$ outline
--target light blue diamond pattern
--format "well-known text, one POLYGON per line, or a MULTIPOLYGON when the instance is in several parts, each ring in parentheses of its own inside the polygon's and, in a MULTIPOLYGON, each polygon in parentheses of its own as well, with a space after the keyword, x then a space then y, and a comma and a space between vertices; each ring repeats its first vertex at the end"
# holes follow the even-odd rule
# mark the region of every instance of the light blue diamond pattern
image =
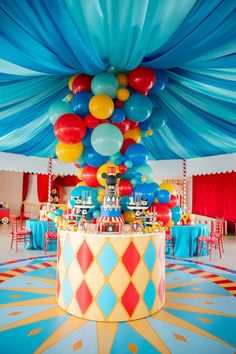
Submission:
POLYGON ((145 263, 147 266, 150 272, 152 271, 154 264, 155 263, 157 254, 156 255, 156 250, 152 241, 150 241, 144 255, 144 259, 145 263))
POLYGON ((146 288, 143 298, 146 305, 149 311, 151 311, 156 295, 156 289, 154 285, 152 280, 150 279, 146 288))
POLYGON ((62 251, 64 263, 67 270, 68 270, 68 269, 72 262, 74 258, 74 254, 69 240, 67 237, 67 239, 64 246, 62 251))
POLYGON ((111 273, 115 266, 118 260, 118 258, 112 247, 109 243, 106 243, 104 247, 98 257, 98 261, 105 275, 107 276, 111 273))
POLYGON ((71 300, 73 295, 73 292, 69 279, 67 274, 62 285, 62 294, 65 306, 65 307, 69 307, 68 306, 71 300))
POLYGON ((116 297, 110 286, 106 283, 97 298, 97 301, 105 317, 108 317, 113 309, 117 302, 116 297))

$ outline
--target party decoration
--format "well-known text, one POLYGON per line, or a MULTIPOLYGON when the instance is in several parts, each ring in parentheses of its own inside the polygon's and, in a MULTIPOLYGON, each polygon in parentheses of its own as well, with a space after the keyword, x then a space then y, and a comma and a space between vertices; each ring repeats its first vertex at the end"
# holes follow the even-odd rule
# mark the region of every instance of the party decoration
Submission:
POLYGON ((68 86, 71 92, 72 90, 72 85, 74 81, 79 75, 80 74, 76 74, 72 76, 71 77, 68 82, 68 86))
POLYGON ((136 185, 133 191, 133 195, 135 196, 136 195, 143 199, 147 201, 147 205, 151 205, 154 201, 155 197, 155 190, 152 185, 147 183, 148 184, 140 184, 136 185))
POLYGON ((110 118, 112 122, 117 123, 122 123, 124 121, 125 117, 125 113, 124 109, 120 108, 115 108, 113 113, 111 117, 110 118))
POLYGON ((108 159, 108 157, 100 154, 95 151, 92 146, 88 146, 90 147, 87 147, 83 155, 84 155, 84 159, 86 163, 87 164, 93 167, 99 167, 105 163, 108 159))
POLYGON ((146 177, 146 182, 148 183, 152 183, 153 181, 153 171, 152 167, 147 164, 143 164, 143 165, 136 167, 134 167, 134 172, 138 172, 140 173, 146 177))
POLYGON ((166 124, 167 120, 167 115, 165 111, 160 107, 156 108, 153 108, 152 112, 149 118, 149 122, 151 127, 153 130, 157 130, 161 128, 166 124))
POLYGON ((94 95, 103 94, 110 96, 111 98, 115 98, 116 96, 117 91, 119 87, 119 83, 116 77, 110 73, 104 72, 106 73, 102 73, 95 75, 93 79, 92 78, 91 88, 94 95))
POLYGON ((94 167, 87 165, 83 168, 82 175, 82 179, 86 184, 87 186, 95 188, 99 186, 99 183, 97 179, 97 174, 98 168, 96 167, 94 167))
POLYGON ((128 100, 129 96, 130 98, 130 93, 128 89, 126 88, 120 88, 117 92, 117 97, 120 101, 124 101, 128 100))
POLYGON ((155 215, 156 221, 159 221, 163 223, 163 226, 165 226, 169 223, 171 219, 171 214, 172 216, 170 209, 165 204, 161 204, 157 203, 159 204, 153 204, 149 209, 149 211, 155 215))
POLYGON ((177 197, 175 195, 171 195, 171 197, 168 203, 167 202, 167 206, 171 209, 171 208, 175 208, 177 206, 178 202, 177 197))
POLYGON ((143 95, 136 93, 131 95, 129 99, 125 102, 125 105, 124 105, 127 116, 129 119, 135 122, 140 122, 144 121, 148 119, 152 112, 152 104, 149 98, 143 95))
POLYGON ((155 85, 151 88, 150 92, 153 93, 157 93, 157 95, 160 91, 164 90, 168 83, 168 75, 166 70, 157 69, 154 71, 156 76, 156 80, 155 85))
POLYGON ((117 76, 116 77, 118 81, 119 85, 126 86, 128 85, 128 76, 124 73, 119 73, 115 75, 117 76))
POLYGON ((91 114, 95 117, 99 119, 106 119, 111 116, 114 110, 114 104, 112 100, 108 95, 102 94, 97 94, 90 99, 89 106, 89 110, 91 114))
POLYGON ((129 86, 133 88, 136 91, 144 95, 146 95, 151 88, 155 85, 156 80, 156 76, 154 70, 150 68, 145 68, 140 66, 135 69, 130 71, 128 78, 129 86))
POLYGON ((81 117, 71 113, 70 113, 62 115, 60 118, 58 118, 54 126, 54 131, 56 138, 66 144, 75 144, 82 140, 84 137, 86 132, 86 128, 84 122, 81 117))
POLYGON ((127 180, 124 180, 120 182, 119 183, 117 187, 119 192, 119 195, 123 196, 130 195, 132 194, 133 186, 131 182, 127 180))
POLYGON ((160 185, 160 189, 164 189, 170 192, 171 195, 176 195, 176 193, 175 189, 173 185, 168 183, 161 183, 160 185))
POLYGON ((73 93, 76 94, 83 91, 91 92, 91 86, 92 76, 85 74, 79 74, 81 75, 77 75, 74 79, 71 86, 72 88, 73 93))
POLYGON ((61 116, 64 114, 71 113, 73 113, 73 109, 72 109, 71 105, 64 101, 57 101, 53 103, 49 109, 48 114, 49 119, 52 124, 55 124, 56 120, 61 116))
POLYGON ((120 130, 122 134, 124 134, 128 131, 130 127, 130 123, 131 121, 127 118, 126 118, 120 123, 113 123, 112 121, 112 125, 113 124, 120 130))
POLYGON ((119 151, 122 145, 123 141, 123 137, 119 129, 115 126, 111 124, 107 123, 106 124, 102 124, 96 127, 93 131, 91 137, 91 142, 93 147, 95 151, 102 155, 107 156, 113 155, 119 151))
POLYGON ((148 159, 148 151, 147 149, 144 145, 140 144, 132 144, 127 148, 125 152, 125 156, 131 161, 134 167, 140 166, 146 163, 148 159))
POLYGON ((92 93, 84 91, 85 92, 79 92, 75 95, 73 97, 71 103, 73 109, 75 113, 84 117, 88 114, 89 114, 89 103, 92 97, 92 93))
POLYGON ((165 204, 169 202, 171 197, 170 192, 166 190, 162 189, 161 189, 157 192, 156 196, 157 195, 158 202, 162 204, 165 204))
POLYGON ((130 223, 134 222, 136 217, 134 212, 132 211, 124 211, 123 215, 124 217, 125 222, 130 223))
POLYGON ((179 205, 177 205, 177 206, 171 209, 169 210, 171 210, 172 218, 173 222, 176 224, 181 220, 182 216, 182 211, 179 205))
MULTIPOLYGON (((124 135, 124 139, 129 139, 129 138, 133 140, 137 143, 139 143, 141 140, 141 131, 139 127, 136 127, 136 128, 128 130, 124 135)), ((131 126, 130 127, 131 129, 131 126)))
POLYGON ((80 142, 76 144, 66 144, 62 142, 58 142, 57 146, 56 147, 56 154, 59 160, 63 161, 64 162, 75 162, 81 155, 83 151, 83 146, 82 142, 80 142))
POLYGON ((96 126, 100 124, 100 120, 92 115, 93 114, 87 114, 85 117, 84 121, 86 126, 89 128, 95 128, 96 126))
POLYGON ((100 185, 104 187, 106 187, 106 181, 102 176, 103 173, 107 173, 109 167, 114 167, 115 169, 115 173, 119 173, 119 167, 110 161, 105 164, 104 164, 98 169, 97 174, 97 179, 100 185))

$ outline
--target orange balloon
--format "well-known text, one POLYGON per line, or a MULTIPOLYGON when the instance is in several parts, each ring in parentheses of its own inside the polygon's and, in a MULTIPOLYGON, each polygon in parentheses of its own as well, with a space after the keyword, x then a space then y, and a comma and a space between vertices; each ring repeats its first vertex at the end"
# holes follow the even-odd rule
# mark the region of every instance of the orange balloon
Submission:
POLYGON ((72 91, 72 86, 73 82, 76 78, 77 76, 78 78, 79 74, 76 74, 74 75, 69 79, 68 86, 71 91, 72 91))
POLYGON ((117 92, 117 97, 120 101, 124 101, 128 100, 128 99, 130 95, 130 93, 128 89, 126 88, 120 88, 117 92))
POLYGON ((124 135, 124 140, 127 139, 132 139, 137 143, 139 143, 140 142, 142 137, 141 136, 141 129, 138 127, 135 128, 130 130, 128 130, 124 135))
POLYGON ((124 73, 118 73, 116 76, 117 79, 119 83, 119 85, 126 86, 128 85, 128 76, 124 73))
POLYGON ((112 114, 114 110, 114 103, 112 99, 107 95, 103 94, 97 94, 92 97, 89 102, 89 110, 92 115, 96 118, 101 119, 105 119, 109 118, 112 114))

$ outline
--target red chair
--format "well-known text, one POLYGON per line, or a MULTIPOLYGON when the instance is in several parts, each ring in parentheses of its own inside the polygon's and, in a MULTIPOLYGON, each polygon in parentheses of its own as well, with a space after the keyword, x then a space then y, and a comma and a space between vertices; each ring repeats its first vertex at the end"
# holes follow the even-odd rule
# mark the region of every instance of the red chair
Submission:
POLYGON ((212 258, 212 248, 217 249, 219 250, 220 258, 222 258, 222 249, 221 251, 222 245, 220 235, 216 233, 214 235, 213 233, 209 235, 211 236, 199 236, 198 239, 198 255, 200 255, 201 251, 206 250, 210 256, 210 262, 212 258))
POLYGON ((26 224, 26 220, 30 219, 31 215, 31 213, 29 212, 21 212, 20 215, 20 226, 21 230, 25 230, 26 224))
POLYGON ((44 252, 46 256, 48 246, 50 243, 53 244, 57 243, 57 231, 54 223, 50 221, 48 221, 48 225, 47 230, 44 235, 44 252))
POLYGON ((15 215, 13 215, 10 217, 11 225, 11 244, 10 248, 12 249, 14 241, 16 241, 16 253, 18 250, 18 243, 23 242, 25 243, 29 238, 31 235, 31 231, 19 228, 18 227, 17 223, 17 219, 15 215))
POLYGON ((171 249, 172 253, 172 257, 174 254, 174 237, 171 235, 167 235, 167 233, 165 237, 166 245, 165 243, 166 253, 168 252, 168 249, 171 249))
POLYGON ((223 253, 224 251, 223 242, 224 226, 224 220, 222 219, 218 219, 218 217, 215 221, 211 221, 211 235, 217 235, 220 239, 221 246, 223 253))

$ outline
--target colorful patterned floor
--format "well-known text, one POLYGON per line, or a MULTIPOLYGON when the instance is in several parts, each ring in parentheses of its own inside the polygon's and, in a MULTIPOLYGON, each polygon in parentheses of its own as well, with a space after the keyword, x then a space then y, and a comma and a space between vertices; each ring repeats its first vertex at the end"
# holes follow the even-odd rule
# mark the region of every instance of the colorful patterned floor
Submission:
POLYGON ((202 354, 217 353, 221 354, 236 353, 236 271, 203 263, 180 259, 166 258, 166 301, 165 308, 154 316, 144 319, 127 323, 106 323, 86 321, 69 315, 64 312, 55 304, 55 290, 56 266, 55 257, 51 256, 4 263, 0 265, 0 354, 23 353, 39 353, 118 354, 128 354, 181 353, 202 354))

